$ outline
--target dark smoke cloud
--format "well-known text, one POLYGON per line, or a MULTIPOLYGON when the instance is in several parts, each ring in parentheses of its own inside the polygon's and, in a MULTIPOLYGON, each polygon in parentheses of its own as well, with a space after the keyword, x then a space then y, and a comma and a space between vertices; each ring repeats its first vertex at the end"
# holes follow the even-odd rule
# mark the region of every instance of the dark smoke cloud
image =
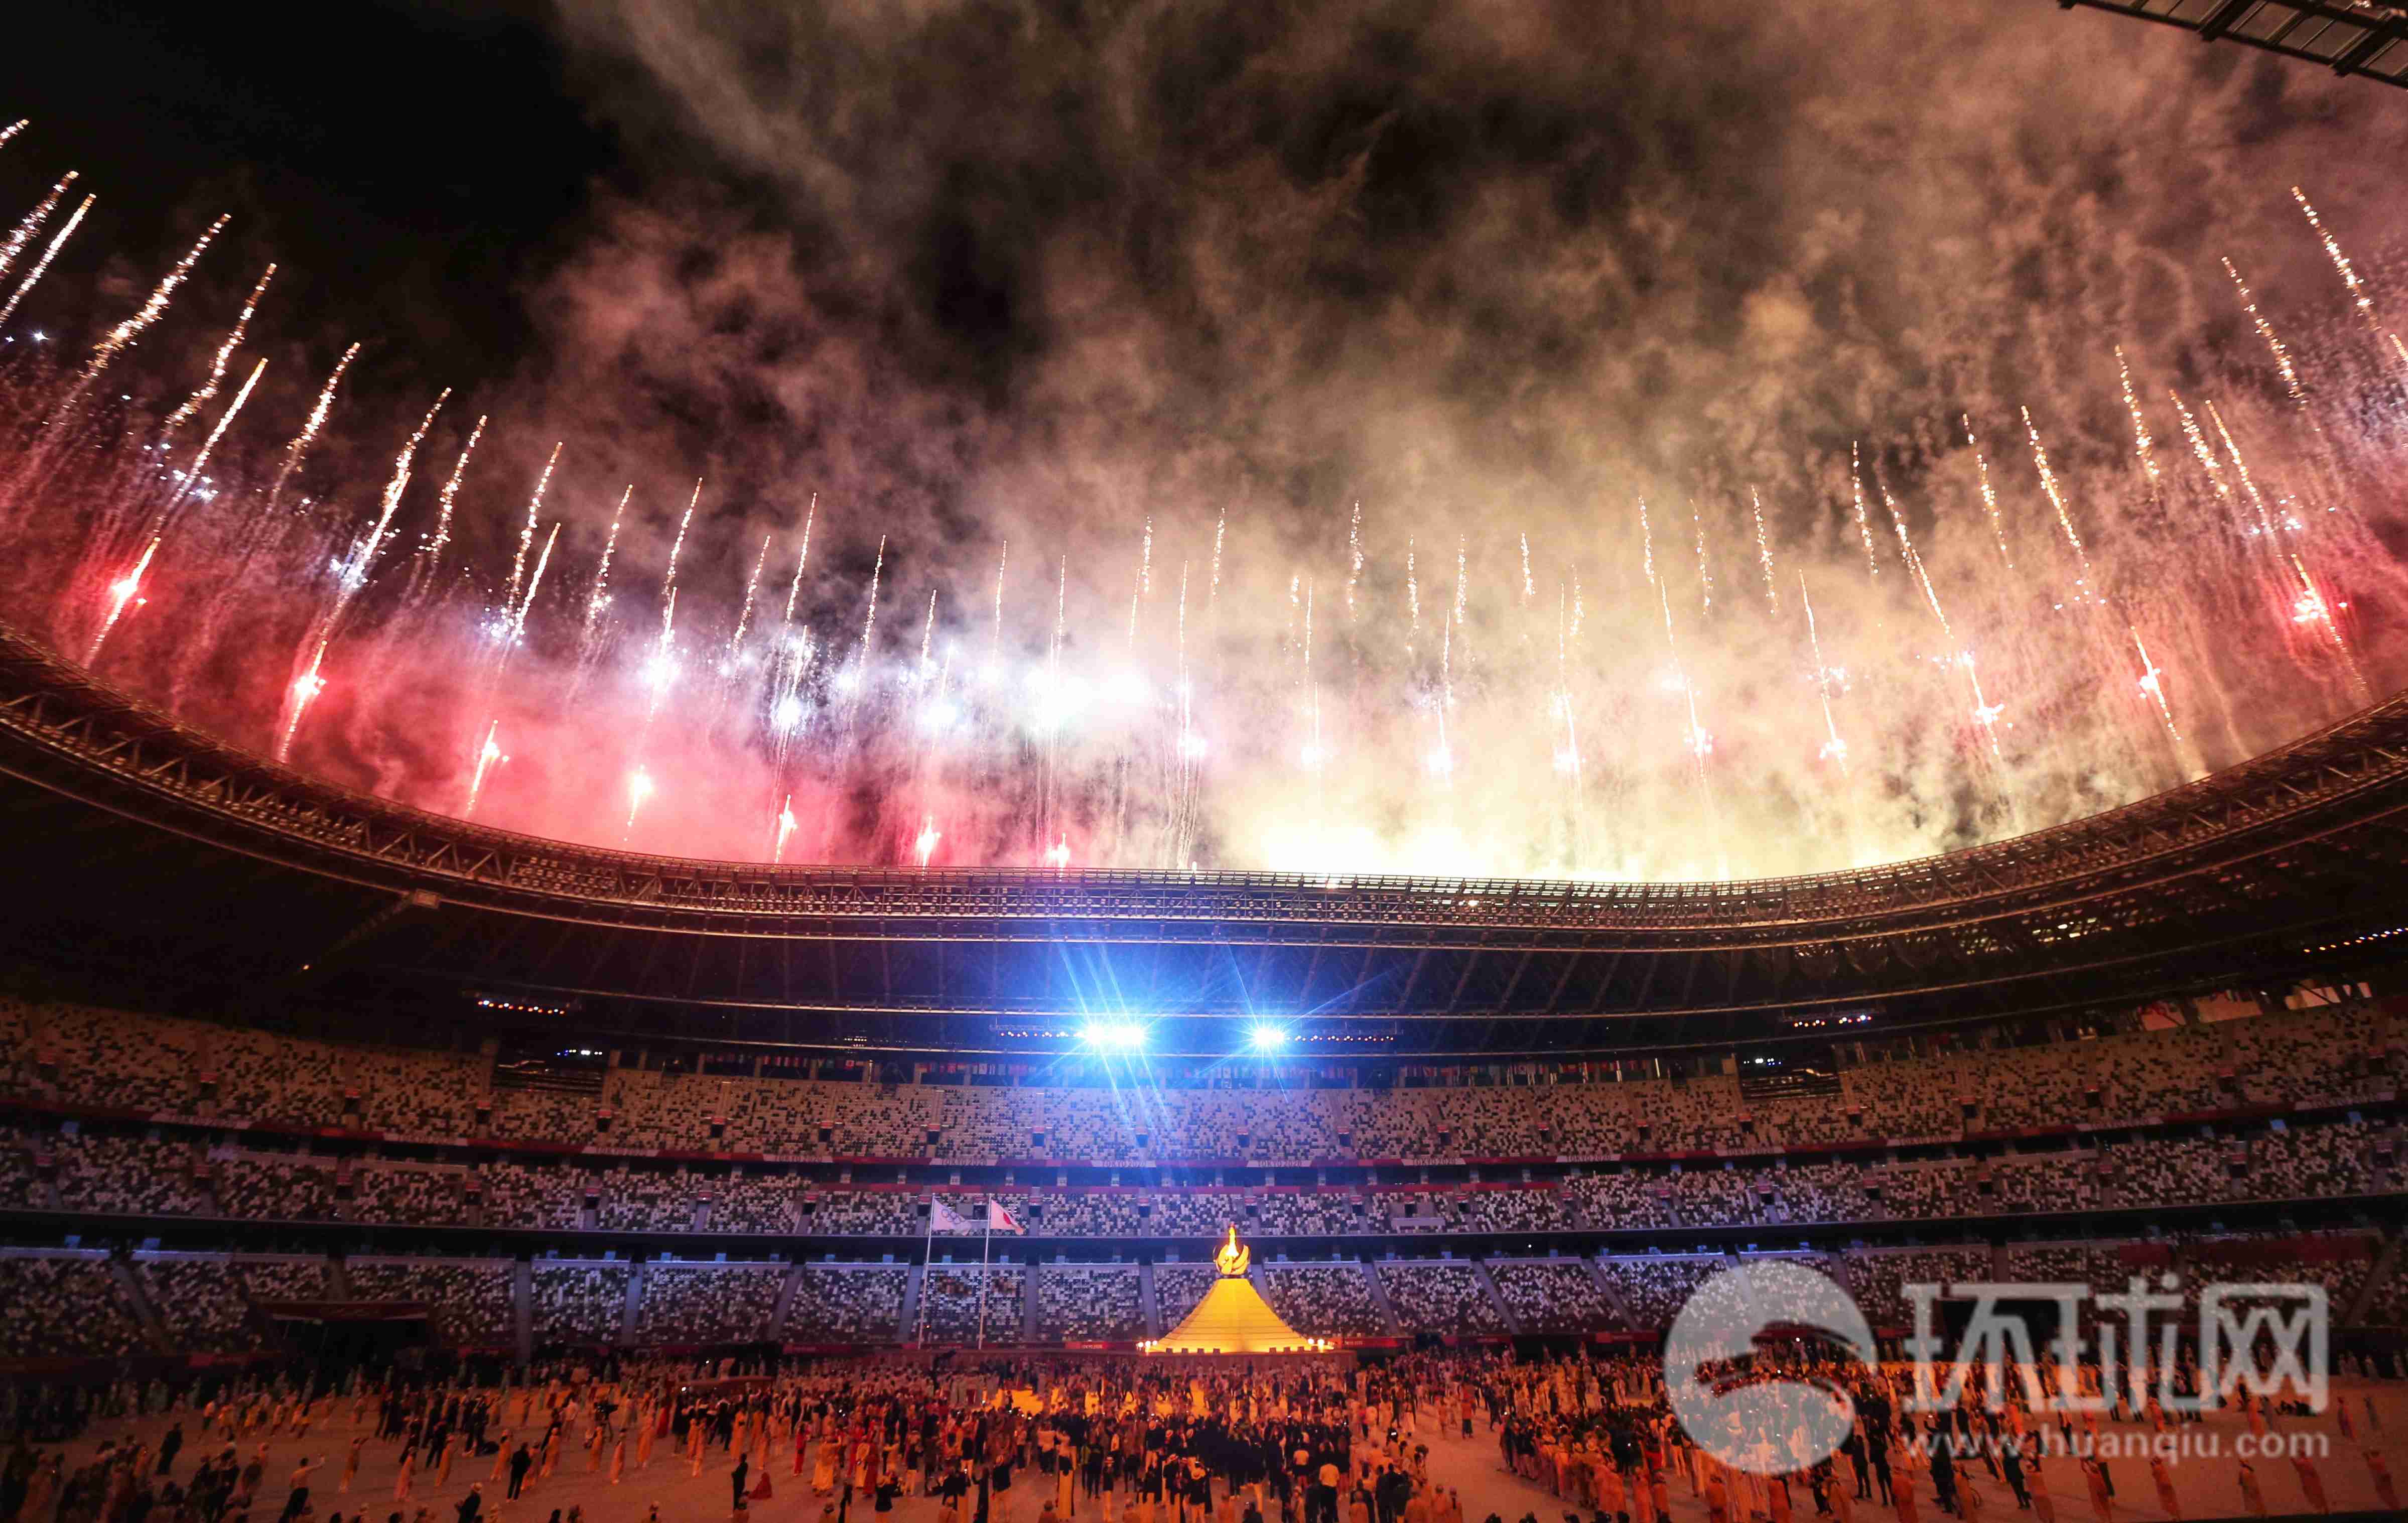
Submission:
MULTIPOLYGON (((1202 562, 1219 514, 1231 521, 1229 649, 1293 644, 1290 576, 1342 577, 1348 510, 1364 503, 1382 611, 1352 641, 1399 640, 1403 545, 1412 539, 1431 608, 1453 596, 1455 538, 1470 535, 1481 690, 1494 706, 1537 706, 1544 683, 1510 675, 1513 536, 1539 544, 1546 602, 1570 572, 1632 642, 1661 637, 1632 522, 1638 496, 1658 502, 1657 561, 1691 586, 1690 503, 1707 524, 1726 606, 1746 602, 1754 571, 1743 492, 1761 489, 1786 577, 1804 560, 1824 582, 1826 632, 1866 662, 1920 614, 1874 503, 1889 589, 1865 599, 1845 462, 1856 439, 1903 505, 1951 600, 1971 598, 1987 548, 1956 419, 1975 418, 2024 539, 2042 551, 2053 529, 2014 422, 2031 404, 2068 478, 2096 487, 2130 453, 2111 346, 2122 341, 2158 392, 2259 363, 2214 258, 2232 250, 2292 313, 2332 319, 2332 277, 2286 194, 2305 181, 2337 218, 2372 232, 2403 117, 2384 91, 2112 19, 2035 7, 1444 5, 684 6, 577 0, 561 12, 597 84, 596 108, 651 154, 654 190, 598 208, 599 238, 542 293, 552 382, 576 417, 643 461, 687 458, 713 476, 721 586, 817 492, 846 577, 815 587, 830 618, 856 602, 879 535, 898 632, 941 585, 947 628, 976 633, 997 541, 1022 555, 1012 633, 1042 648, 1045 569, 1068 557, 1073 617, 1091 654, 1111 647, 1149 515, 1163 566, 1202 562)), ((2094 807, 2181 775, 2133 741, 2043 760, 2028 809, 2000 812, 1948 728, 1876 711, 1887 769, 1859 826, 1809 826, 1806 842, 1743 854, 1761 867, 1928 847, 2094 807)), ((1796 629, 1735 620, 1687 628, 1688 655, 1733 741, 1777 699, 1741 786, 1766 823, 1814 814, 1776 750, 1797 743, 1796 629)), ((2006 608, 1987 638, 2017 672, 2028 751, 2100 658, 2006 608)), ((2205 759, 2265 744, 2340 702, 2329 692, 2224 726, 2205 759)), ((1355 767, 1405 787, 1422 741, 1356 716, 1355 767)), ((1626 705, 1601 717, 1677 747, 1675 722, 1626 705)), ((2100 489, 2076 496, 2085 532, 2112 535, 2119 507, 2100 489)), ((1225 782, 1224 848, 1242 858, 1246 789, 1225 782)), ((1395 822, 1413 807, 1370 781, 1364 813, 1395 822)), ((1614 861, 1658 871, 1664 854, 1627 840, 1614 861)), ((2134 542, 2121 575, 2146 583, 2154 550, 2134 542)), ((1286 727, 1284 697, 1245 717, 1286 727)))
MULTIPOLYGON (((2339 668, 2292 635, 2279 582, 2211 564, 2235 513, 2190 461, 2165 393, 2214 395, 2291 509, 2354 508, 2329 534, 2375 686, 2396 678, 2398 388, 2288 194, 2305 185, 2380 288, 2393 272, 2386 213, 2408 118, 2394 92, 2171 32, 2045 5, 718 5, 563 0, 575 83, 636 165, 593 195, 588 234, 528 292, 536 352, 462 409, 504 414, 460 530, 485 580, 508 558, 543 452, 567 439, 552 509, 570 519, 522 678, 546 681, 509 715, 521 750, 493 808, 529 827, 613 837, 632 744, 557 705, 572 690, 659 761, 668 748, 624 682, 651 639, 670 534, 697 475, 706 495, 679 571, 682 647, 705 665, 767 535, 767 596, 782 595, 807 504, 820 505, 801 608, 824 656, 810 696, 833 726, 880 539, 882 650, 908 665, 935 592, 939 647, 980 662, 998 550, 1011 546, 1002 649, 1015 670, 1047 655, 1060 576, 1069 659, 1168 684, 1182 568, 1213 755, 1203 805, 1171 803, 1161 733, 1089 746, 1041 784, 1027 735, 992 725, 970 757, 932 767, 908 726, 802 779, 764 769, 740 694, 704 704, 647 844, 748 855, 781 793, 799 787, 827 822, 810 850, 892 859, 932 812, 964 860, 1024 861, 1067 832, 1085 861, 1421 867, 1667 876, 1799 869, 1939 848, 2097 809, 2282 739, 2357 700, 2339 668), (568 641, 612 502, 634 482, 601 679, 578 687, 568 641), (2240 262, 2313 376, 2326 436, 2300 424, 2216 260, 2240 262), (1854 772, 1834 776, 1792 581, 1809 575, 1854 772), (2086 598, 2021 431, 2023 406, 2044 432, 2104 599, 2086 598), (2174 674, 2183 736, 2167 740, 2133 684, 2133 630, 2174 674), (2167 484, 2142 481, 2118 383, 2117 344, 2135 368, 2167 484), (1955 625, 1943 639, 1889 528, 1880 489, 1894 493, 1955 625), (1979 733, 1953 654, 1974 646, 2012 733, 1979 733), (1980 432, 2016 565, 1997 549, 1961 419, 1980 432), (1553 757, 1568 688, 1584 757, 1577 808, 1553 757), (1317 704, 1340 759, 1319 782, 1295 765, 1317 704), (1747 504, 1761 492, 1783 602, 1765 600, 1747 504), (1442 715, 1466 775, 1438 790, 1424 766, 1442 715), (1848 463, 1859 444, 1880 575, 1868 573, 1848 463), (1369 560, 1348 610, 1348 521, 1360 502, 1369 560), (1686 755, 1690 695, 1715 740, 1710 770, 1686 755), (1639 498, 1651 503, 1656 586, 1642 570, 1639 498), (1154 584, 1129 611, 1150 520, 1154 584), (1202 586, 1226 514, 1224 585, 1202 586), (1449 636, 1459 546, 1470 587, 1449 636), (1303 679, 1306 596, 1320 665, 1303 679), (1423 615, 1408 614, 1410 543, 1423 615)), ((314 764, 440 808, 457 805, 467 678, 391 667, 330 698, 314 764)))

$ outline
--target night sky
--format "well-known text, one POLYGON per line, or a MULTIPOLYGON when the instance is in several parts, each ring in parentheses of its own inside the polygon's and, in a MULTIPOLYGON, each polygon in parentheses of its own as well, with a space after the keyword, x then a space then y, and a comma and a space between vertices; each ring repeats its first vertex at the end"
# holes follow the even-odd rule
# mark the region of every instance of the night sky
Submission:
POLYGON ((458 385, 535 414, 608 385, 612 436, 685 454, 662 479, 712 465, 748 497, 815 481, 959 529, 967 523, 1084 514, 1028 500, 1233 492, 1294 507, 1320 529, 1339 501, 1369 489, 1400 499, 1469 472, 1494 496, 1570 497, 1600 479, 1801 476, 1834 439, 2004 392, 2002 367, 2060 379, 2068 363, 2028 309, 2195 348, 2225 336, 2186 310, 2145 311, 2202 258, 2282 223, 2282 187, 2308 171, 2344 217, 2402 123, 2390 92, 2158 30, 2035 5, 1687 8, 1675 24, 1642 6, 556 5, 137 6, 103 2, 38 14, 7 109, 36 125, 0 163, 0 190, 23 202, 67 165, 101 201, 55 276, 54 322, 107 308, 219 209, 236 218, 204 280, 226 302, 267 258, 283 264, 275 335, 315 354, 365 338, 364 389, 458 385), (728 435, 771 424, 791 442, 738 446, 728 435), (1403 469, 1390 426, 1424 441, 1403 469))

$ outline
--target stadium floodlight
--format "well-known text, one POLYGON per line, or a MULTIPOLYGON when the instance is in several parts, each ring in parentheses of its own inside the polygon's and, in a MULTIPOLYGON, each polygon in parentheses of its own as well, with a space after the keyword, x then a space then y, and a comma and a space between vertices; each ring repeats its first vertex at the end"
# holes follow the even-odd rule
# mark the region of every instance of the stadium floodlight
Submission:
POLYGON ((1254 1050, 1260 1052, 1274 1051, 1283 1048, 1289 1041, 1289 1034, 1283 1027, 1268 1024, 1256 1024, 1251 1029, 1249 1036, 1250 1044, 1254 1050))
POLYGON ((1129 1022, 1098 1022, 1089 1024, 1082 1029, 1082 1038, 1086 1045, 1099 1050, 1131 1052, 1141 1050, 1146 1045, 1147 1034, 1143 1026, 1129 1022))

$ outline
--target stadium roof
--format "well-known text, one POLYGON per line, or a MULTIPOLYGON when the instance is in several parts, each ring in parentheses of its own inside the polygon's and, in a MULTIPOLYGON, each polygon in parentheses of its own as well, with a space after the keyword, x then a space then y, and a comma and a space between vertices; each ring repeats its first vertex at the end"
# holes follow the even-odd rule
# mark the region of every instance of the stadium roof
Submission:
POLYGON ((2207 41, 2229 40, 2329 67, 2338 75, 2361 75, 2397 87, 2408 84, 2408 7, 2384 0, 2058 0, 2062 8, 2091 8, 2181 27, 2207 41))
POLYGON ((1292 1053, 1551 1053, 1749 1042, 1868 1012, 1884 1027, 2113 1004, 2193 989, 2267 985, 2394 957, 2408 909, 2408 695, 2272 753, 2119 810, 1990 845, 1845 873, 1731 883, 1653 884, 1197 873, 774 867, 646 856, 512 835, 348 792, 214 740, 92 680, 24 635, 0 625, 0 864, 20 889, 0 943, 12 955, 190 1009, 285 999, 385 1019, 457 1013, 470 992, 563 1010, 564 1029, 743 1042, 971 1053, 1068 1048, 1082 1016, 1156 1022, 1155 1052, 1228 1052, 1264 1016, 1292 1022, 1292 1053))

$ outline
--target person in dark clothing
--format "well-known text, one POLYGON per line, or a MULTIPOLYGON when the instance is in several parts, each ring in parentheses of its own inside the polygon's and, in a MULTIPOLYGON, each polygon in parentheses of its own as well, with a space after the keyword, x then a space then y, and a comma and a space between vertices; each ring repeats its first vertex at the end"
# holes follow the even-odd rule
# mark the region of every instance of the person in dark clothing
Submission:
POLYGON ((481 1512, 481 1483, 476 1483, 471 1486, 469 1492, 456 1506, 458 1523, 476 1523, 481 1512))
POLYGON ((750 1467, 749 1456, 739 1458, 731 1474, 731 1480, 735 1508, 740 1509, 744 1503, 750 1467))
POLYGON ((292 1474, 290 1487, 280 1523, 288 1523, 300 1516, 308 1510, 310 1488, 308 1483, 309 1473, 323 1463, 323 1457, 317 1460, 306 1462, 298 1466, 292 1474))
POLYGON ((1870 1446, 1870 1458, 1881 1503, 1885 1506, 1893 1506, 1891 1468, 1885 1445, 1875 1444, 1870 1446))
POLYGON ((1954 1446, 1951 1436, 1943 1427, 1933 1434, 1935 1441, 1930 1447, 1929 1469, 1937 1502, 1942 1512, 1954 1516, 1957 1511, 1954 1446))
POLYGON ((38 1463, 38 1456, 20 1439, 10 1452, 5 1467, 0 1467, 0 1517, 16 1517, 21 1510, 38 1463))
POLYGON ((509 1476, 506 1500, 516 1500, 520 1497, 524 1478, 533 1463, 532 1457, 526 1444, 522 1443, 511 1455, 509 1465, 509 1476))
POLYGON ((2025 1477, 2019 1443, 2010 1440, 2000 1445, 2000 1461, 2005 1482, 2016 1497, 2019 1510, 2031 1510, 2028 1484, 2025 1477))
POLYGON ((162 1476, 171 1474, 176 1458, 184 1442, 179 1421, 172 1426, 161 1439, 159 1455, 155 1473, 162 1476))
POLYGON ((1848 1458, 1853 1470, 1855 1480, 1855 1499, 1865 1500, 1870 1497, 1867 1446, 1862 1433, 1853 1428, 1842 1444, 1841 1451, 1848 1458))

